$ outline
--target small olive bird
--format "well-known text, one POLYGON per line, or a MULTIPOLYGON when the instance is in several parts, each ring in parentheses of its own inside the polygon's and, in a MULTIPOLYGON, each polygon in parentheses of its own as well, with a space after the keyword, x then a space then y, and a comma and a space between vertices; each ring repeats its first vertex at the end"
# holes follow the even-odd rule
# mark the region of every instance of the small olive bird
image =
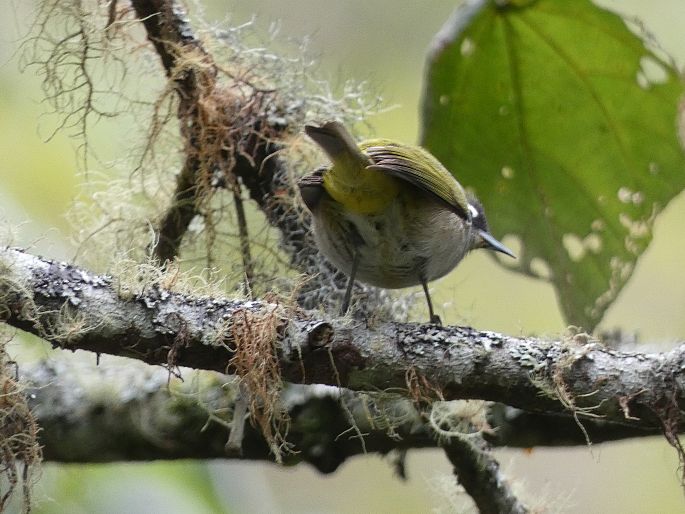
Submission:
POLYGON ((348 310, 354 279, 374 286, 393 289, 421 284, 426 297, 431 323, 440 324, 440 319, 434 312, 427 283, 450 272, 470 250, 480 248, 490 249, 514 257, 513 253, 490 234, 482 206, 475 198, 467 193, 449 171, 425 149, 384 139, 371 139, 358 144, 341 123, 332 120, 320 126, 306 125, 305 132, 326 153, 332 164, 302 178, 298 183, 303 201, 312 214, 315 240, 320 251, 339 269, 349 277, 342 307, 343 315, 348 310))

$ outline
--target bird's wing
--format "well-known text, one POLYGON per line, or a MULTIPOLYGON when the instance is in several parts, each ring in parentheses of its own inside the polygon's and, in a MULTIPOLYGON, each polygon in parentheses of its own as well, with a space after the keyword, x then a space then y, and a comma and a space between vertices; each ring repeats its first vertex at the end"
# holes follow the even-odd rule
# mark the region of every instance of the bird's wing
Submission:
POLYGON ((461 217, 467 220, 471 218, 466 192, 445 167, 431 154, 422 148, 396 144, 386 140, 372 140, 362 144, 363 150, 373 161, 372 165, 367 166, 367 169, 375 170, 406 181, 439 199, 451 210, 461 217), (420 171, 416 163, 422 163, 420 171))

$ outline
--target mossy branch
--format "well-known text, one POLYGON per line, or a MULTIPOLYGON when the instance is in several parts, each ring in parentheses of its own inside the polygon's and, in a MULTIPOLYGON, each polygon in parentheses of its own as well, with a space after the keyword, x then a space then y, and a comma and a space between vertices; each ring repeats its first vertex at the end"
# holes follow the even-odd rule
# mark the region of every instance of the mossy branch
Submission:
POLYGON ((203 164, 200 158, 201 130, 201 119, 200 98, 205 90, 211 91, 216 83, 217 70, 210 55, 205 51, 201 43, 195 36, 181 7, 173 2, 162 0, 132 0, 132 4, 138 17, 146 29, 148 37, 160 58, 166 74, 172 81, 178 97, 178 117, 181 123, 181 132, 185 140, 186 150, 186 158, 182 169, 177 178, 177 186, 171 205, 160 222, 157 231, 157 244, 154 249, 155 255, 162 263, 175 257, 178 253, 183 236, 196 213, 201 191, 198 177, 202 169, 203 164), (197 61, 195 66, 184 66, 178 62, 188 58, 192 54, 197 61))
MULTIPOLYGON (((45 459, 49 461, 89 463, 96 462, 163 460, 189 458, 235 458, 274 461, 274 455, 258 427, 247 422, 241 442, 241 453, 227 453, 225 447, 239 391, 240 381, 222 374, 183 372, 183 379, 170 378, 167 370, 125 360, 103 358, 99 366, 84 366, 82 362, 64 354, 48 361, 21 366, 20 372, 29 406, 42 430, 39 435, 45 459)), ((384 393, 357 393, 332 387, 288 385, 281 393, 281 401, 291 421, 287 440, 298 450, 284 455, 285 464, 307 462, 323 473, 332 473, 346 460, 364 452, 384 455, 395 450, 438 448, 440 444, 411 401, 401 396, 384 393), (355 426, 365 433, 363 445, 356 434, 355 426)), ((520 447, 585 445, 585 439, 571 416, 536 414, 496 405, 490 412, 487 421, 492 430, 484 434, 490 444, 497 446, 520 447)), ((658 434, 660 429, 641 429, 590 418, 584 422, 595 443, 658 434)))
POLYGON ((0 309, 6 323, 37 335, 59 348, 131 357, 152 364, 187 367, 232 373, 241 366, 241 336, 246 330, 266 334, 264 347, 276 352, 273 360, 283 380, 294 383, 315 383, 341 386, 355 390, 386 390, 405 391, 415 398, 478 399, 499 402, 533 412, 570 412, 580 420, 591 418, 651 429, 662 428, 672 434, 683 422, 681 411, 685 408, 685 344, 667 353, 621 352, 579 337, 564 342, 513 337, 466 327, 442 327, 387 322, 371 326, 339 319, 319 320, 311 313, 264 302, 191 297, 154 286, 135 293, 118 289, 111 277, 94 275, 73 266, 45 259, 7 247, 0 252, 2 287, 0 309), (412 368, 420 379, 415 387, 407 382, 407 370, 412 368))
POLYGON ((498 514, 502 513, 515 514, 524 514, 531 511, 513 493, 508 482, 503 475, 497 462, 479 438, 466 438, 456 437, 444 445, 445 451, 452 465, 456 479, 464 488, 474 501, 481 514, 498 514))
MULTIPOLYGON (((303 97, 290 98, 284 91, 262 87, 254 83, 265 78, 246 77, 232 69, 220 66, 195 34, 178 2, 167 0, 133 0, 132 5, 159 57, 164 71, 169 80, 169 91, 177 97, 179 119, 184 147, 185 162, 178 176, 174 196, 156 226, 156 244, 152 250, 161 264, 178 256, 184 236, 194 216, 201 215, 212 225, 209 206, 211 196, 220 188, 238 191, 244 188, 272 226, 280 231, 281 247, 289 255, 291 267, 310 276, 318 276, 318 281, 305 283, 300 289, 298 301, 302 307, 337 305, 344 289, 345 277, 320 256, 312 240, 308 217, 296 198, 290 170, 279 154, 299 131, 304 120, 303 97)), ((244 274, 249 284, 254 274, 247 224, 241 211, 241 201, 239 195, 236 202, 241 254, 244 262, 244 274)), ((383 295, 380 291, 358 285, 369 297, 377 299, 383 295)))

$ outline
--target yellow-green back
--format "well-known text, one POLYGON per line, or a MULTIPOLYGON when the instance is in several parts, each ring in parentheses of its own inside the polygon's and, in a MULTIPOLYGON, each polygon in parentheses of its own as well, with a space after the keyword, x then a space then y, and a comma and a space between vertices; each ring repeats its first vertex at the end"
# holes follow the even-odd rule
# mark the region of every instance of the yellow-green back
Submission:
POLYGON ((444 203, 446 207, 468 219, 468 205, 465 192, 456 180, 438 160, 423 148, 399 143, 385 139, 371 139, 358 144, 342 124, 335 120, 319 126, 307 125, 304 130, 328 155, 332 162, 331 168, 327 170, 323 177, 324 188, 331 197, 350 211, 360 214, 376 214, 382 212, 401 194, 408 194, 412 200, 419 201, 420 195, 414 194, 419 190, 427 193, 444 203))
POLYGON ((465 191, 449 171, 430 153, 422 147, 402 144, 385 139, 371 139, 360 144, 360 148, 370 157, 374 164, 367 168, 368 171, 377 171, 399 179, 405 184, 415 187, 436 197, 445 203, 447 207, 466 218, 468 214, 468 203, 465 191))
POLYGON ((373 162, 367 157, 360 159, 359 155, 345 152, 337 155, 333 158, 332 166, 324 175, 324 186, 328 194, 351 211, 361 214, 375 214, 383 211, 395 198, 399 191, 398 181, 392 177, 377 171, 371 171, 366 168, 373 162))

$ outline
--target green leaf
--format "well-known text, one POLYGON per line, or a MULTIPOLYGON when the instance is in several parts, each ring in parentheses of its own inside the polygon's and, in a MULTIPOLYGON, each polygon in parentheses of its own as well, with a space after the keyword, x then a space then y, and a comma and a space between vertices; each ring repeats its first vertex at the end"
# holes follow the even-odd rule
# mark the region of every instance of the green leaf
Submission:
POLYGON ((684 88, 673 66, 634 34, 620 17, 585 0, 546 0, 509 2, 473 1, 457 11, 436 37, 429 61, 423 101, 423 145, 433 152, 454 174, 463 185, 472 188, 484 204, 493 233, 498 236, 515 236, 522 244, 515 270, 552 281, 567 321, 592 331, 629 278, 638 259, 651 240, 654 218, 685 185, 685 161, 677 130, 678 101, 684 88))

